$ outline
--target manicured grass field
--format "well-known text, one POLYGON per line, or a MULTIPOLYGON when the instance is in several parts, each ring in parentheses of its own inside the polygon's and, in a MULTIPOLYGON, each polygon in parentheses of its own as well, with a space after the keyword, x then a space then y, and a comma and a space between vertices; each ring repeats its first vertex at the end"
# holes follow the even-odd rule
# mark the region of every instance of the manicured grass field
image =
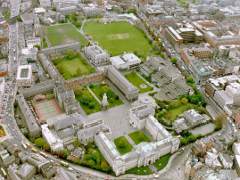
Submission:
POLYGON ((127 170, 126 173, 129 174, 144 175, 149 175, 153 173, 151 169, 147 166, 143 166, 141 167, 137 167, 127 170))
POLYGON ((75 90, 75 94, 76 98, 85 112, 87 113, 85 114, 89 114, 101 111, 101 107, 99 103, 97 101, 91 94, 86 87, 80 87, 75 90))
POLYGON ((152 54, 153 52, 153 48, 148 39, 142 31, 127 22, 114 22, 106 24, 101 23, 96 21, 90 21, 85 24, 84 29, 85 33, 90 36, 96 41, 113 56, 119 55, 124 53, 125 52, 133 52, 137 54, 139 56, 144 58, 145 59, 147 55, 152 54))
POLYGON ((115 139, 114 138, 114 142, 115 144, 117 149, 121 155, 123 155, 131 151, 133 147, 132 146, 124 136, 120 136, 122 137, 119 137, 115 139))
POLYGON ((167 165, 169 160, 171 156, 172 155, 169 154, 165 155, 161 157, 157 160, 156 161, 153 165, 158 169, 156 170, 161 170, 162 169, 167 165))
POLYGON ((131 133, 130 132, 129 137, 131 137, 131 138, 135 143, 136 144, 140 144, 142 142, 150 142, 150 138, 146 135, 145 134, 143 131, 136 131, 131 133))
POLYGON ((151 91, 154 89, 148 85, 144 80, 140 78, 136 72, 132 72, 125 75, 125 76, 128 80, 130 82, 136 87, 139 89, 140 93, 144 93, 150 91, 151 91))
POLYGON ((54 65, 55 65, 62 76, 67 80, 81 76, 90 74, 94 72, 95 72, 95 70, 80 54, 76 53, 77 54, 73 54, 73 56, 66 55, 63 57, 58 58, 53 61, 54 65))
POLYGON ((78 31, 76 27, 70 23, 66 23, 64 24, 60 24, 49 26, 45 28, 45 33, 48 40, 51 46, 63 45, 63 44, 76 42, 80 42, 80 44, 84 46, 85 45, 87 44, 87 41, 82 34, 78 31))
POLYGON ((107 84, 92 84, 89 86, 92 91, 93 91, 100 101, 102 101, 103 96, 106 92, 106 94, 108 98, 109 107, 111 108, 112 107, 120 105, 123 103, 119 97, 120 96, 117 96, 107 84))

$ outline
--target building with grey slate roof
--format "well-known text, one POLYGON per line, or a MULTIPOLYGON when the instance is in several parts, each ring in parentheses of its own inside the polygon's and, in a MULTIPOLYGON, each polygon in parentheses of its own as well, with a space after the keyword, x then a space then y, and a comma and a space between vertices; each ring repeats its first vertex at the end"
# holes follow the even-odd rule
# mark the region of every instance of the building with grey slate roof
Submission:
POLYGON ((32 137, 36 137, 40 136, 41 132, 41 130, 35 118, 26 101, 23 95, 21 94, 19 94, 16 98, 18 105, 22 114, 23 114, 27 128, 29 132, 29 135, 32 137))
POLYGON ((32 178, 35 174, 36 172, 36 168, 33 166, 27 163, 25 163, 21 165, 17 172, 18 176, 23 180, 27 180, 32 178))
POLYGON ((136 100, 138 98, 139 90, 130 83, 117 69, 112 66, 109 66, 107 70, 107 76, 110 81, 124 94, 126 98, 130 101, 136 100))

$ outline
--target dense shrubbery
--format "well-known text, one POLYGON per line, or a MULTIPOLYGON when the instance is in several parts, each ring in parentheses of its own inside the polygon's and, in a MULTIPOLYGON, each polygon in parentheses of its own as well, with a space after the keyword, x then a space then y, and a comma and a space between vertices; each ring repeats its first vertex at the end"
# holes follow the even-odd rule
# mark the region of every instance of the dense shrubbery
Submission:
POLYGON ((85 166, 105 172, 111 172, 111 168, 107 162, 101 154, 100 152, 95 145, 91 143, 86 146, 85 147, 85 153, 82 159, 77 159, 73 160, 74 163, 85 166))
POLYGON ((73 24, 78 28, 80 28, 82 24, 82 17, 80 16, 76 13, 71 13, 73 14, 66 15, 66 19, 73 24))
POLYGON ((36 139, 35 138, 34 143, 37 147, 46 151, 50 151, 50 147, 46 141, 46 140, 41 137, 36 139))
POLYGON ((194 142, 198 139, 204 137, 201 135, 194 135, 187 131, 183 131, 181 134, 182 138, 181 136, 180 141, 181 145, 186 145, 190 143, 194 142))

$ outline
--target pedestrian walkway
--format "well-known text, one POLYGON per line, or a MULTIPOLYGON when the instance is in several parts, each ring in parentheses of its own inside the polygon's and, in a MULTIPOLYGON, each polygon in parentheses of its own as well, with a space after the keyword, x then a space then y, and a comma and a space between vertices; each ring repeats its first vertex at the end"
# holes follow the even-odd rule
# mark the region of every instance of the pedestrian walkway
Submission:
POLYGON ((124 135, 124 136, 133 147, 134 149, 136 145, 134 142, 128 135, 124 135))
POLYGON ((158 172, 157 168, 153 165, 149 165, 149 167, 152 171, 153 173, 157 173, 158 172))
POLYGON ((89 87, 88 85, 87 88, 91 95, 97 100, 100 105, 102 104, 100 100, 99 99, 95 94, 89 87))

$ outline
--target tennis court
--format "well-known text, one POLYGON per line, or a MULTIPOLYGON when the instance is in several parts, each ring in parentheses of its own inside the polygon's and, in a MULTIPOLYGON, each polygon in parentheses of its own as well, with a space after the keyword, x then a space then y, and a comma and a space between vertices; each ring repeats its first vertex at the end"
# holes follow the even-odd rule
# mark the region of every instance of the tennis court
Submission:
POLYGON ((58 116, 58 115, 63 113, 60 107, 56 101, 57 100, 53 99, 51 100, 47 100, 39 102, 34 105, 34 108, 39 119, 39 123, 43 123, 47 121, 46 120, 53 117, 58 116))

